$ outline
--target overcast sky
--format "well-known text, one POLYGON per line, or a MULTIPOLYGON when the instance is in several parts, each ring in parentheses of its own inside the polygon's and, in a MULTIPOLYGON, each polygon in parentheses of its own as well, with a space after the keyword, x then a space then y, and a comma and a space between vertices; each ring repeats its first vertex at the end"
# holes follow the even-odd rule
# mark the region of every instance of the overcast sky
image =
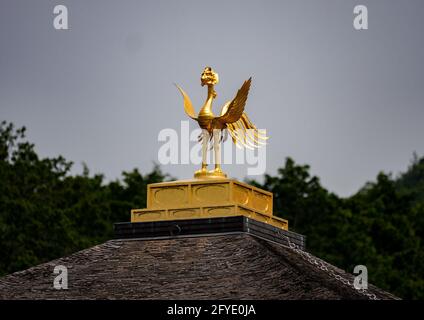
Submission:
MULTIPOLYGON (((350 195, 382 170, 396 174, 407 167, 414 151, 422 156, 424 152, 424 35, 424 1, 339 1, 282 1, 166 1, 0 0, 0 118, 28 128, 28 137, 42 156, 61 155, 75 162, 74 173, 81 172, 81 162, 85 161, 93 173, 104 173, 108 179, 118 178, 123 170, 138 168, 143 172, 151 170, 159 150, 158 134, 162 128, 180 129, 180 120, 186 120, 181 97, 172 83, 177 82, 189 93, 197 110, 203 104, 206 89, 199 85, 200 74, 206 65, 212 66, 220 75, 220 83, 216 86, 218 107, 232 97, 245 79, 253 77, 252 87, 245 111, 258 127, 266 129, 271 137, 267 150, 267 172, 273 175, 290 155, 298 163, 311 165, 311 172, 320 177, 324 186, 342 196, 350 195), (368 7, 369 30, 356 31, 353 27, 353 7, 361 3, 368 7), (53 7, 59 4, 66 5, 69 11, 69 30, 55 30, 53 26, 53 7)), ((180 179, 191 178, 196 165, 167 165, 162 169, 180 179)), ((242 180, 246 175, 246 166, 224 165, 224 170, 231 176, 242 180)), ((191 121, 190 128, 195 129, 197 124, 191 121)))

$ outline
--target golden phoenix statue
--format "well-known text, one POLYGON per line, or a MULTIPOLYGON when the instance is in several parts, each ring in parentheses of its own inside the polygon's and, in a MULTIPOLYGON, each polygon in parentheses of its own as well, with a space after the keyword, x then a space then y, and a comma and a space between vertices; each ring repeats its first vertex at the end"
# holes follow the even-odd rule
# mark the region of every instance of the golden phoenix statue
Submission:
POLYGON ((208 86, 207 97, 205 102, 197 116, 189 97, 182 88, 176 85, 183 97, 184 101, 184 108, 187 115, 198 123, 202 131, 198 141, 202 143, 202 165, 201 169, 195 172, 194 178, 225 178, 226 174, 221 170, 221 161, 220 144, 229 132, 233 142, 238 146, 253 149, 265 144, 268 137, 257 129, 255 125, 250 121, 247 115, 244 111, 251 83, 251 78, 245 81, 234 98, 223 105, 219 116, 215 116, 212 110, 212 102, 216 98, 217 94, 213 86, 219 82, 218 74, 210 67, 206 67, 201 76, 201 86, 208 86), (211 171, 207 171, 207 156, 208 144, 212 139, 215 158, 215 169, 211 171))

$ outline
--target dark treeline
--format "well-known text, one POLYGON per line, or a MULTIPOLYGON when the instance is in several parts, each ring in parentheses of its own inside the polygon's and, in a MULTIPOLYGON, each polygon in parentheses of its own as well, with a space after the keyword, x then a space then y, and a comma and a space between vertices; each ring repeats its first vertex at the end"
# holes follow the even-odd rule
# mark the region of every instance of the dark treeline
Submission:
MULTIPOLYGON (((310 175, 309 166, 296 164, 292 159, 288 158, 275 176, 266 175, 263 185, 253 181, 247 181, 274 193, 274 214, 289 220, 290 229, 306 235, 308 251, 351 273, 355 265, 362 264, 367 266, 370 282, 403 298, 424 299, 424 254, 422 245, 424 221, 424 158, 414 157, 406 172, 395 178, 389 174, 379 173, 375 181, 368 183, 354 195, 348 198, 341 198, 322 187, 319 178, 310 175)), ((131 208, 142 208, 146 206, 146 188, 148 183, 159 182, 169 178, 157 166, 150 173, 142 175, 137 169, 130 172, 124 172, 121 180, 105 183, 103 175, 91 175, 86 167, 81 175, 70 175, 71 164, 62 157, 41 159, 34 150, 34 145, 26 141, 24 128, 17 129, 10 123, 2 122, 0 126, 0 276, 66 255, 102 242, 113 237, 113 222, 129 221, 131 208)))

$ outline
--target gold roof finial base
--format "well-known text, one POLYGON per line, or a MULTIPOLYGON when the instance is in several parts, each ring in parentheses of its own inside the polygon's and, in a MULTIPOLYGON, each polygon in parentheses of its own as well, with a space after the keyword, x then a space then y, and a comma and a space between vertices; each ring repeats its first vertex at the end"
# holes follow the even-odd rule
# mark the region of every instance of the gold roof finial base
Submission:
POLYGON ((239 181, 233 179, 223 178, 218 179, 218 177, 208 173, 213 171, 207 171, 207 178, 188 180, 172 181, 159 183, 149 184, 147 192, 147 208, 143 209, 135 209, 131 210, 131 222, 147 222, 186 219, 195 219, 224 217, 235 216, 245 216, 252 219, 269 224, 288 231, 288 221, 273 215, 273 197, 272 193, 239 181))

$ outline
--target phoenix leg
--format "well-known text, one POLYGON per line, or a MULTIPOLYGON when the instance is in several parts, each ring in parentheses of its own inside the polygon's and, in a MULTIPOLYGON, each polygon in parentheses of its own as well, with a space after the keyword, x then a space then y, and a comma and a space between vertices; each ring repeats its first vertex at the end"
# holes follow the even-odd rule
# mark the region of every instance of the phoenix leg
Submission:
POLYGON ((221 130, 216 129, 214 130, 213 131, 214 148, 215 158, 215 173, 222 173, 221 164, 221 153, 220 146, 221 130))
POLYGON ((207 130, 203 129, 202 132, 202 167, 200 171, 204 173, 205 172, 207 171, 207 151, 209 138, 209 134, 207 130))

